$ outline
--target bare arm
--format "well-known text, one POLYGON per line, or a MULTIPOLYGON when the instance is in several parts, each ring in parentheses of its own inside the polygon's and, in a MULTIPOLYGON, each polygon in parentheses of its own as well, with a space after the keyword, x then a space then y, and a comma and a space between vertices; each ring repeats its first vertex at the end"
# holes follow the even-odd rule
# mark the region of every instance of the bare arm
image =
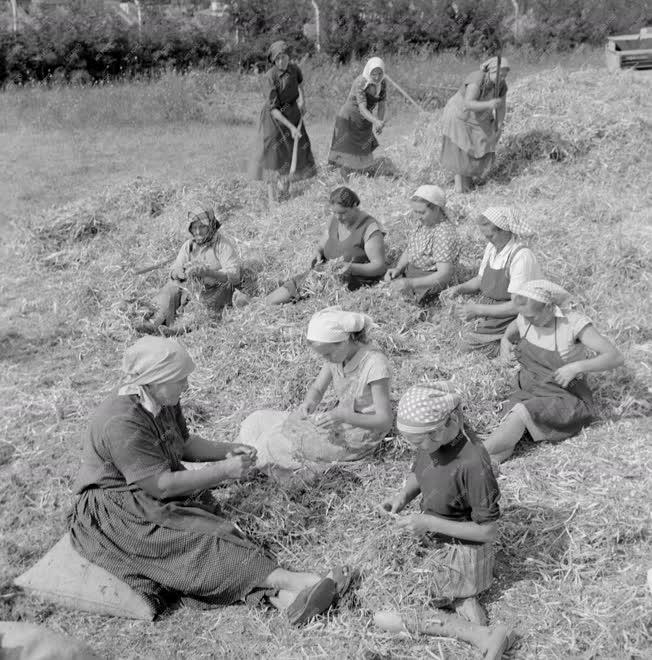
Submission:
POLYGON ((394 267, 387 270, 385 277, 386 280, 390 280, 394 279, 398 277, 404 272, 407 267, 409 263, 409 254, 406 249, 401 255, 397 263, 394 267))
POLYGON ((310 386, 307 391, 301 406, 305 413, 309 414, 313 412, 321 401, 332 380, 332 374, 328 365, 324 364, 321 369, 317 377, 310 386))
POLYGON ((216 442, 208 440, 196 434, 191 434, 184 447, 182 459, 189 462, 207 462, 224 460, 229 455, 249 454, 255 457, 255 448, 240 443, 222 442, 216 442))
POLYGON ((427 519, 428 525, 428 531, 445 535, 456 538, 482 543, 486 543, 491 541, 496 537, 497 526, 496 522, 478 523, 471 521, 453 521, 429 514, 422 514, 427 519))
POLYGON ((498 318, 503 318, 517 315, 516 308, 511 300, 500 303, 492 304, 475 304, 467 305, 473 312, 475 317, 476 316, 498 318))
POLYGON ((297 131, 295 125, 287 119, 279 109, 274 108, 271 111, 272 116, 289 129, 293 135, 297 131))
POLYGON ((412 287, 416 289, 430 289, 436 286, 443 288, 450 280, 453 274, 453 264, 450 262, 438 262, 436 271, 429 275, 409 278, 409 282, 412 287))
POLYGON ((386 261, 384 240, 382 232, 378 231, 373 233, 365 243, 363 247, 370 263, 364 264, 351 263, 349 272, 354 276, 371 278, 375 278, 384 275, 386 268, 386 261))
POLYGON ((481 101, 477 100, 480 94, 480 87, 474 83, 467 84, 464 100, 464 110, 479 111, 494 110, 504 103, 504 100, 500 99, 490 99, 486 101, 481 101))
POLYGON ((450 287, 446 291, 446 295, 450 296, 473 293, 479 291, 481 279, 479 275, 477 275, 466 282, 450 287))
MULTIPOLYGON (((388 429, 391 425, 393 419, 389 394, 389 378, 385 378, 371 382, 370 386, 374 408, 374 413, 360 413, 356 412, 351 408, 340 415, 340 420, 357 427, 377 431, 382 431, 388 429)), ((341 405, 338 409, 345 407, 341 405)))
POLYGON ((383 121, 385 120, 386 105, 386 101, 380 101, 377 106, 377 115, 380 120, 383 121))

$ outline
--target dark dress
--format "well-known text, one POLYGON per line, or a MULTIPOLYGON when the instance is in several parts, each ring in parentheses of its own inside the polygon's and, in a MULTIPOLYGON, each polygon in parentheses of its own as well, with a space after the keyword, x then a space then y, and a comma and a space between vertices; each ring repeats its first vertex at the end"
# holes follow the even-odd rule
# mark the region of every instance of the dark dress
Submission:
POLYGON ((346 100, 336 116, 331 147, 328 159, 330 164, 355 170, 365 170, 374 165, 373 152, 378 146, 378 142, 373 132, 373 124, 360 113, 359 104, 363 103, 370 112, 380 103, 386 100, 386 80, 381 81, 380 85, 368 84, 365 78, 361 74, 354 82, 346 100))
MULTIPOLYGON (((272 110, 277 109, 296 127, 302 117, 297 102, 299 95, 299 86, 303 80, 301 70, 293 63, 289 63, 286 71, 282 72, 276 66, 272 66, 264 76, 264 81, 267 97, 260 114, 256 148, 251 170, 252 177, 257 180, 271 180, 276 176, 289 174, 294 141, 288 128, 272 117, 272 110)), ((297 153, 297 167, 294 175, 295 179, 306 179, 316 175, 316 168, 309 138, 303 123, 297 153)))
MULTIPOLYGON (((327 261, 342 258, 347 262, 362 264, 370 262, 365 251, 365 234, 369 226, 377 222, 373 216, 361 211, 359 220, 350 230, 350 235, 341 241, 339 237, 339 222, 335 217, 331 220, 328 230, 328 239, 324 248, 324 256, 327 261)), ((283 283, 283 286, 287 289, 294 300, 298 300, 307 296, 308 282, 312 273, 319 272, 321 266, 317 265, 315 268, 304 272, 283 283)), ((382 274, 376 278, 363 278, 345 274, 343 278, 348 289, 352 291, 364 286, 368 286, 376 283, 382 278, 382 274)))
POLYGON ((555 345, 554 350, 549 350, 529 342, 526 337, 532 325, 530 323, 515 350, 515 354, 521 367, 517 377, 517 387, 502 410, 509 411, 517 404, 522 404, 526 409, 528 418, 526 426, 534 440, 561 440, 575 435, 584 427, 590 425, 594 418, 594 407, 592 393, 586 381, 580 377, 574 379, 565 389, 554 380, 554 372, 567 363, 560 355, 557 345, 557 318, 554 329, 555 345))
POLYGON ((266 591, 256 589, 278 565, 238 532, 234 526, 218 514, 219 509, 213 501, 200 495, 159 500, 140 488, 137 482, 169 469, 173 471, 186 469, 180 462, 188 431, 180 406, 166 407, 155 417, 141 405, 138 396, 113 394, 102 403, 91 420, 84 442, 82 464, 75 485, 78 497, 70 516, 70 534, 73 547, 85 558, 121 579, 148 600, 158 612, 163 609, 167 600, 176 597, 203 607, 225 605, 250 597, 262 597, 266 591))
MULTIPOLYGON (((447 103, 442 115, 442 140, 441 161, 442 167, 462 176, 475 177, 483 176, 493 162, 497 140, 497 133, 492 110, 479 111, 464 110, 464 101, 468 84, 477 84, 479 89, 478 101, 485 101, 495 98, 495 84, 487 73, 478 71, 469 75, 456 93, 447 103)), ((499 96, 504 97, 507 92, 507 84, 502 80, 499 96)))

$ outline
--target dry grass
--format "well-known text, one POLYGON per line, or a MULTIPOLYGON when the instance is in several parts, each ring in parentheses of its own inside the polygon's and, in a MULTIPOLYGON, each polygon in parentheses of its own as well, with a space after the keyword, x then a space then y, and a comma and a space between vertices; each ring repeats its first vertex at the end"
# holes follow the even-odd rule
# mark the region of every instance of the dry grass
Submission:
MULTIPOLYGON (((264 191, 237 178, 220 178, 185 187, 144 179, 82 199, 31 221, 28 232, 15 236, 2 267, 7 329, 1 332, 3 433, 17 448, 13 461, 1 468, 0 617, 41 621, 85 639, 105 655, 119 657, 249 657, 473 658, 473 650, 452 640, 388 635, 370 627, 371 611, 383 608, 423 608, 427 575, 420 570, 419 544, 396 532, 391 521, 376 512, 376 504, 399 486, 409 466, 409 453, 400 439, 389 437, 374 462, 330 471, 311 483, 258 481, 220 489, 219 497, 250 535, 276 552, 283 563, 294 568, 323 567, 336 562, 353 563, 363 572, 359 586, 335 613, 297 632, 277 614, 234 607, 202 613, 180 608, 153 624, 115 620, 60 610, 16 593, 10 580, 41 556, 63 532, 85 419, 118 378, 119 355, 134 336, 131 325, 162 280, 161 272, 137 278, 132 269, 168 256, 180 242, 184 203, 200 193, 228 211, 225 228, 239 243, 247 265, 246 291, 261 295, 304 265, 324 222, 323 206, 336 177, 326 172, 290 202, 271 214, 264 207, 264 191)), ((650 596, 644 584, 649 562, 650 423, 649 196, 650 167, 646 154, 650 95, 643 75, 556 69, 518 80, 510 94, 511 110, 495 178, 465 198, 451 193, 451 211, 463 239, 462 273, 473 271, 483 248, 471 218, 483 207, 498 201, 518 206, 539 230, 533 245, 549 275, 569 287, 579 305, 626 354, 627 367, 593 380, 603 420, 577 437, 558 444, 527 445, 502 469, 502 514, 496 583, 484 598, 493 621, 514 623, 520 636, 512 658, 648 658, 650 596)), ((420 377, 453 377, 467 396, 469 419, 482 431, 496 423, 496 408, 509 390, 508 371, 479 357, 459 353, 459 327, 445 309, 435 308, 426 316, 406 303, 390 299, 383 288, 344 294, 326 280, 321 294, 301 304, 270 310, 256 303, 242 310, 229 310, 220 324, 201 325, 183 339, 199 364, 188 399, 191 426, 210 438, 233 438, 244 415, 259 407, 290 408, 298 403, 319 366, 302 339, 309 313, 331 302, 368 312, 379 325, 373 336, 394 364, 393 400, 420 377)), ((405 242, 407 200, 417 183, 449 183, 437 165, 437 112, 425 123, 410 126, 386 150, 406 174, 397 181, 356 179, 353 183, 367 209, 385 224, 394 256, 405 242)))

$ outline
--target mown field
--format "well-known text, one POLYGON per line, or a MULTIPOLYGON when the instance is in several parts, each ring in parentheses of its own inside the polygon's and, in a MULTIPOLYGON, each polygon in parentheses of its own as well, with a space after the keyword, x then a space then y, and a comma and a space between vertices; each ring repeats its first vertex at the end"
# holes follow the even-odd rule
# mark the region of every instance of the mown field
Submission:
MULTIPOLYGON (((454 640, 389 635, 371 627, 371 614, 378 609, 424 610, 427 575, 420 570, 419 545, 374 511, 377 503, 399 487, 411 461, 408 447, 392 435, 372 462, 333 470, 317 481, 280 484, 261 479, 217 490, 224 507, 251 536, 277 553, 283 565, 302 570, 346 561, 362 570, 361 582, 337 610, 300 630, 291 629, 277 612, 233 607, 203 613, 180 607, 150 624, 68 611, 23 595, 11 580, 42 556, 64 532, 85 420, 118 379, 121 351, 136 338, 132 328, 165 275, 159 271, 137 278, 134 269, 169 256, 181 242, 184 204, 197 195, 209 198, 228 216, 224 228, 238 241, 246 264, 245 291, 259 296, 304 265, 326 219, 325 202, 338 177, 326 170, 279 209, 268 211, 263 187, 246 182, 243 171, 258 109, 257 79, 199 73, 166 77, 155 83, 83 88, 9 90, 0 96, 0 158, 3 243, 0 337, 2 436, 17 448, 12 460, 0 467, 0 619, 32 620, 83 639, 106 657, 474 658, 475 650, 454 640)), ((515 67, 505 131, 492 178, 468 196, 457 196, 437 163, 439 102, 448 93, 433 86, 454 87, 475 64, 449 58, 396 61, 390 71, 429 111, 419 115, 393 95, 383 149, 404 173, 397 181, 352 179, 364 207, 384 223, 393 259, 404 245, 410 193, 421 183, 432 182, 448 187, 451 214, 463 239, 460 278, 477 268, 483 245, 473 217, 491 203, 512 204, 526 214, 538 233, 531 243, 549 276, 569 288, 576 302, 626 354, 625 367, 591 379, 603 418, 578 436, 562 443, 523 447, 501 468, 502 515, 495 585, 482 597, 492 622, 512 623, 518 634, 511 658, 644 658, 650 655, 649 535, 652 450, 650 443, 650 249, 649 73, 606 73, 600 60, 586 55, 567 63, 530 61, 515 67)), ((302 338, 311 312, 333 302, 368 312, 379 324, 373 335, 394 366, 393 401, 420 377, 453 377, 468 399, 468 418, 482 432, 493 427, 513 373, 498 364, 458 351, 459 327, 447 309, 420 310, 389 298, 384 288, 344 294, 327 279, 322 292, 303 304, 270 310, 255 302, 243 310, 229 310, 220 324, 205 324, 200 310, 190 310, 198 327, 184 339, 198 366, 185 401, 192 428, 212 439, 234 439, 241 419, 257 407, 290 408, 298 404, 319 365, 302 338)), ((354 73, 306 64, 311 120, 309 128, 318 161, 324 163, 334 114, 354 73)))

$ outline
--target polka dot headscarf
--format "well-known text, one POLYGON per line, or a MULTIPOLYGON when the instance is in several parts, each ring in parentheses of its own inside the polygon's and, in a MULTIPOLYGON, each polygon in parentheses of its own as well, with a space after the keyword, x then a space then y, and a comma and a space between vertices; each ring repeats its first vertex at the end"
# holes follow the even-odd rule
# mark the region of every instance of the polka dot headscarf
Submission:
POLYGON ((425 383, 411 387, 401 398, 398 406, 397 423, 398 430, 404 433, 422 433, 434 430, 442 426, 451 414, 461 404, 461 397, 449 381, 437 381, 432 383, 425 383))

